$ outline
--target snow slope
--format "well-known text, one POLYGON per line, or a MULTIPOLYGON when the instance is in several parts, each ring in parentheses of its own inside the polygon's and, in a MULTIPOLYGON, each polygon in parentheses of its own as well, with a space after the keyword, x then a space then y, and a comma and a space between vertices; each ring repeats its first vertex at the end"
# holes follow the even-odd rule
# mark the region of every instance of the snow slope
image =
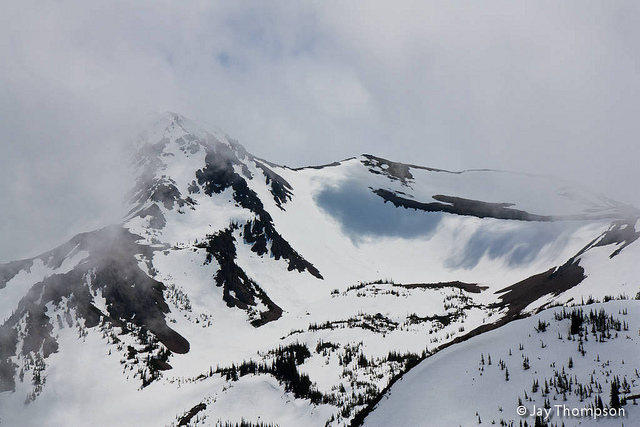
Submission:
POLYGON ((220 132, 206 131, 179 114, 167 113, 156 118, 137 138, 132 157, 136 180, 132 187, 129 212, 122 223, 84 234, 41 257, 0 265, 0 425, 127 425, 207 425, 244 420, 282 425, 347 425, 371 405, 389 383, 417 363, 452 342, 496 328, 512 327, 510 321, 550 306, 638 293, 636 209, 548 178, 486 170, 453 172, 397 163, 367 155, 319 167, 291 169, 254 157, 235 140, 220 132))
POLYGON ((600 304, 577 306, 586 314, 603 312, 621 322, 620 328, 612 327, 605 332, 592 333, 593 324, 587 324, 580 334, 570 334, 571 318, 562 318, 562 311, 570 313, 576 308, 553 308, 531 317, 513 322, 501 328, 452 346, 426 359, 394 385, 364 422, 365 427, 397 425, 408 426, 468 426, 484 424, 515 425, 525 421, 533 425, 539 409, 544 411, 546 399, 548 412, 539 412, 546 423, 568 426, 589 425, 607 426, 634 425, 640 413, 632 398, 620 408, 625 412, 598 416, 596 412, 586 411, 575 415, 574 409, 589 409, 599 395, 605 407, 610 404, 611 382, 616 377, 629 386, 620 389, 620 399, 640 394, 640 377, 638 373, 640 361, 640 341, 638 334, 640 323, 640 302, 632 300, 623 300, 600 304), (547 324, 545 332, 539 331, 540 321, 547 324), (521 416, 517 411, 519 406, 527 409, 521 416), (535 380, 539 387, 534 391, 535 380), (563 388, 562 379, 568 383, 563 388))

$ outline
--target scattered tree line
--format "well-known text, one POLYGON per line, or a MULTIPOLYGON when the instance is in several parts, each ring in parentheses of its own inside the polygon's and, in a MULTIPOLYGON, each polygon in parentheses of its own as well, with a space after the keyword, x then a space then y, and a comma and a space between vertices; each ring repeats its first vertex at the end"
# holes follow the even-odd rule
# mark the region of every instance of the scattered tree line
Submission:
POLYGON ((249 374, 269 374, 275 377, 279 382, 285 386, 285 390, 293 393, 295 397, 300 398, 308 399, 315 404, 323 403, 323 395, 315 387, 307 374, 302 374, 298 371, 297 367, 302 364, 311 354, 306 344, 296 342, 286 346, 280 346, 276 349, 271 351, 270 354, 274 359, 270 362, 256 362, 252 360, 244 361, 238 365, 232 364, 231 367, 223 368, 218 367, 215 372, 224 376, 229 381, 237 381, 239 378, 249 374))

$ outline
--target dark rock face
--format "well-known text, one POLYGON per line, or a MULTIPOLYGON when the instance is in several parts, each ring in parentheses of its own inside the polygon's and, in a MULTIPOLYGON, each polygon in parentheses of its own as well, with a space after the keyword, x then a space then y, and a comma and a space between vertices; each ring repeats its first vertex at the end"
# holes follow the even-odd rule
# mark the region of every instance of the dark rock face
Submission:
POLYGON ((158 205, 154 203, 149 207, 140 211, 137 215, 142 218, 150 217, 149 226, 155 229, 161 229, 165 227, 166 223, 166 219, 164 215, 158 205))
POLYGON ((138 210, 148 201, 162 204, 165 209, 169 210, 173 209, 176 204, 180 207, 187 205, 192 206, 195 202, 189 197, 183 198, 181 193, 178 189, 174 180, 165 177, 159 178, 146 176, 139 179, 134 190, 130 195, 130 202, 138 205, 133 209, 132 213, 138 210))
POLYGON ((427 212, 443 212, 461 215, 472 216, 480 218, 493 218, 505 220, 533 221, 540 222, 569 221, 605 219, 611 219, 618 220, 626 217, 629 213, 619 210, 599 214, 545 215, 533 214, 525 211, 512 208, 513 203, 492 203, 444 195, 435 195, 431 197, 438 202, 421 202, 400 196, 399 193, 383 189, 377 189, 372 191, 384 200, 392 203, 397 207, 420 210, 427 212))
POLYGON ((433 198, 439 202, 420 202, 400 196, 393 192, 383 189, 378 189, 373 192, 385 200, 391 202, 397 207, 411 208, 428 212, 443 212, 461 215, 474 216, 480 218, 484 218, 488 217, 492 218, 510 220, 533 221, 553 221, 554 217, 550 216, 531 214, 525 211, 510 208, 514 204, 506 203, 491 203, 443 195, 434 195, 433 198))
POLYGON ((206 409, 207 405, 204 403, 200 403, 191 408, 183 417, 182 416, 178 422, 178 426, 188 426, 192 418, 194 417, 200 412, 206 409))
POLYGON ((138 237, 119 226, 111 226, 95 232, 80 234, 51 254, 71 246, 76 250, 87 251, 90 255, 75 268, 66 274, 55 274, 34 285, 19 303, 16 311, 0 328, 0 390, 11 390, 14 385, 15 367, 9 360, 16 352, 18 338, 23 342, 21 353, 25 355, 42 351, 44 359, 58 350, 58 344, 52 335, 53 327, 51 315, 47 310, 47 304, 52 303, 57 307, 66 299, 68 309, 75 309, 78 318, 84 320, 84 327, 89 328, 105 325, 127 329, 132 326, 142 330, 147 330, 172 353, 185 353, 189 351, 189 342, 166 324, 165 316, 170 310, 163 297, 164 285, 152 278, 138 266, 136 255, 150 256, 149 248, 136 244, 138 237), (106 302, 106 314, 99 310, 94 303, 94 296, 99 290, 106 302), (18 337, 18 326, 21 319, 26 319, 26 330, 18 337))
MULTIPOLYGON (((256 193, 248 187, 247 181, 234 170, 233 165, 241 163, 237 157, 228 151, 221 153, 208 152, 206 158, 206 167, 196 172, 198 183, 204 190, 205 194, 209 195, 218 194, 229 188, 233 188, 233 198, 238 205, 250 211, 255 215, 254 219, 247 222, 244 227, 244 238, 246 242, 252 244, 252 250, 260 255, 267 254, 268 243, 271 243, 270 251, 276 260, 283 258, 289 262, 288 271, 296 270, 300 272, 306 271, 318 278, 322 278, 320 272, 310 263, 294 250, 291 246, 275 229, 271 215, 266 211, 262 202, 256 193)), ((274 173, 266 175, 271 177, 272 189, 274 184, 284 192, 285 198, 288 193, 284 190, 291 187, 274 173)))
POLYGON ((578 258, 589 250, 595 247, 602 247, 610 245, 615 245, 619 247, 609 255, 609 258, 613 258, 619 254, 628 246, 637 240, 640 236, 640 232, 635 230, 635 225, 638 218, 630 215, 627 219, 616 221, 612 223, 609 229, 591 241, 583 248, 569 261, 572 261, 578 258))
POLYGON ((160 202, 164 204, 165 208, 169 209, 173 207, 173 205, 181 199, 181 194, 173 182, 157 182, 153 186, 148 198, 155 202, 160 202))
POLYGON ((407 185, 413 179, 413 175, 411 173, 411 169, 416 169, 434 172, 440 172, 454 174, 461 174, 461 172, 454 172, 441 169, 432 168, 421 166, 396 162, 370 155, 364 155, 365 159, 361 162, 369 168, 369 172, 381 175, 385 175, 392 180, 397 180, 401 181, 403 185, 407 185))
POLYGON ((576 286, 585 279, 584 269, 580 266, 578 261, 570 260, 565 264, 557 268, 553 268, 545 272, 530 277, 497 292, 503 294, 500 298, 501 302, 498 307, 507 307, 508 311, 505 319, 510 320, 516 317, 531 303, 546 295, 558 295, 576 286))
POLYGON ((373 156, 368 155, 363 162, 365 166, 369 167, 369 171, 375 174, 384 174, 393 180, 398 180, 405 184, 410 180, 413 179, 413 175, 411 174, 409 165, 390 161, 373 156))
POLYGON ((280 209, 284 209, 282 205, 292 198, 292 187, 286 180, 262 163, 257 161, 255 161, 256 166, 262 170, 266 180, 266 184, 271 185, 271 193, 277 205, 280 209))
MULTIPOLYGON (((209 148, 205 157, 206 166, 196 172, 197 185, 202 188, 206 195, 213 196, 231 188, 233 199, 237 205, 253 213, 254 217, 246 222, 242 228, 242 234, 245 243, 250 244, 252 251, 262 256, 270 253, 276 260, 283 259, 288 260, 288 270, 306 271, 318 278, 322 278, 320 272, 300 255, 292 247, 275 229, 271 215, 267 212, 257 193, 249 187, 247 180, 252 178, 248 168, 228 146, 218 143, 209 148), (236 172, 235 166, 241 169, 242 175, 236 172)), ((281 317, 282 311, 266 294, 255 281, 251 280, 236 262, 236 240, 233 233, 241 228, 238 224, 231 224, 228 228, 208 237, 206 241, 197 246, 207 249, 207 263, 215 258, 220 267, 215 276, 216 285, 224 288, 223 298, 229 307, 237 307, 247 311, 252 318, 251 323, 256 327, 281 317), (261 302, 268 308, 256 318, 255 308, 261 302)), ((256 166, 263 171, 266 181, 271 187, 271 192, 278 207, 283 209, 282 204, 291 198, 291 186, 281 177, 261 162, 255 161, 256 166)))
POLYGON ((323 278, 319 271, 309 262, 294 250, 291 246, 276 230, 268 213, 265 211, 254 220, 249 220, 244 227, 244 238, 246 242, 253 244, 251 250, 262 256, 268 252, 267 246, 270 241, 271 244, 270 253, 277 261, 281 258, 288 260, 288 271, 296 270, 300 272, 307 271, 317 278, 321 279, 323 278))
POLYGON ((612 258, 619 254, 626 247, 637 240, 640 236, 640 232, 636 231, 635 228, 636 219, 635 218, 631 220, 619 221, 612 225, 611 229, 604 233, 602 237, 594 246, 604 246, 612 244, 618 244, 619 248, 614 251, 609 257, 612 258))
MULTIPOLYGON (((205 165, 195 172, 195 179, 186 184, 189 195, 202 193, 212 197, 230 189, 236 205, 252 212, 253 218, 245 223, 241 233, 245 243, 250 244, 253 251, 261 255, 269 254, 276 260, 287 259, 289 271, 307 272, 322 279, 320 272, 293 249, 290 244, 276 231, 273 221, 256 192, 251 189, 247 181, 254 178, 248 165, 254 164, 262 173, 277 207, 284 210, 283 205, 292 198, 292 187, 286 180, 272 170, 269 163, 255 158, 237 141, 226 136, 226 143, 206 132, 199 136, 188 134, 183 119, 177 115, 173 115, 168 129, 183 129, 187 134, 175 140, 181 151, 187 155, 196 153, 201 149, 205 150, 205 165)), ((233 223, 229 228, 209 236, 199 246, 207 249, 207 263, 215 258, 221 266, 215 277, 216 284, 224 289, 223 298, 229 307, 237 307, 248 312, 255 327, 281 317, 282 310, 268 298, 264 292, 236 263, 236 242, 233 232, 241 228, 233 223), (256 315, 256 307, 261 301, 268 309, 256 315)), ((171 210, 177 204, 179 209, 185 205, 194 206, 195 202, 189 197, 183 197, 176 184, 171 178, 161 174, 164 167, 162 158, 168 155, 165 150, 171 141, 165 138, 154 144, 145 144, 139 149, 136 159, 142 170, 130 199, 137 206, 129 213, 143 218, 150 217, 149 227, 161 230, 167 223, 162 209, 171 210), (142 209, 148 202, 154 202, 150 206, 142 209)), ((180 341, 162 328, 152 326, 161 323, 156 317, 149 317, 144 321, 150 325, 149 329, 166 345, 180 341)), ((118 310, 118 316, 129 315, 131 310, 118 310)), ((122 290, 114 289, 111 298, 117 298, 122 290)), ((162 305, 154 301, 162 312, 162 305)))
POLYGON ((223 299, 229 307, 237 307, 244 310, 249 310, 257 305, 257 299, 267 307, 267 311, 259 313, 259 317, 254 317, 251 321, 252 325, 258 327, 270 321, 278 319, 282 314, 282 309, 275 304, 259 286, 256 282, 249 278, 241 267, 236 264, 236 248, 233 233, 238 227, 234 225, 212 236, 208 236, 208 241, 198 246, 207 250, 206 264, 210 262, 215 258, 220 267, 215 276, 216 285, 223 288, 223 299))
POLYGON ((221 193, 242 178, 235 173, 231 159, 226 159, 218 156, 214 153, 209 152, 205 157, 206 164, 205 168, 197 171, 196 176, 199 185, 203 187, 205 194, 209 195, 221 193))

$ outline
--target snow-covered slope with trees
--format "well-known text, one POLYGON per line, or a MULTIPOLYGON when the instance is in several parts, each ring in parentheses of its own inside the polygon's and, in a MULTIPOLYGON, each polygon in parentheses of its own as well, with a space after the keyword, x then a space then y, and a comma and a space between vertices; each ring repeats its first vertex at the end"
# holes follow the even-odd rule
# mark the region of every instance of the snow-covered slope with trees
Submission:
POLYGON ((640 303, 636 300, 622 300, 605 303, 548 309, 535 316, 513 322, 505 326, 446 349, 425 360, 396 383, 364 422, 365 427, 397 425, 410 426, 480 425, 485 424, 506 426, 537 425, 564 426, 590 425, 607 426, 636 425, 640 411, 637 405, 640 394, 639 351, 640 303))
POLYGON ((0 266, 0 425, 222 425, 246 420, 255 425, 356 425, 369 413, 385 388, 421 359, 431 360, 447 345, 499 327, 545 307, 620 296, 635 297, 638 289, 637 209, 545 177, 486 170, 454 172, 398 163, 368 155, 316 167, 290 169, 253 156, 235 140, 222 133, 206 131, 180 115, 168 113, 158 117, 137 137, 132 156, 136 179, 129 198, 130 211, 122 223, 79 235, 63 245, 38 257, 0 266))

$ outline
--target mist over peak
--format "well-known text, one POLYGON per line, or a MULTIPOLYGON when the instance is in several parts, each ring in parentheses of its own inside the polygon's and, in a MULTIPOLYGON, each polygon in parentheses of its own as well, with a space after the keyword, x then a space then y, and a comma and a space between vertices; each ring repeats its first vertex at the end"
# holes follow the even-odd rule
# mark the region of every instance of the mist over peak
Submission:
MULTIPOLYGON (((82 412, 83 421, 68 424, 122 424, 121 418, 140 417, 140 425, 158 425, 174 419, 183 425, 196 416, 206 419, 269 418, 283 425, 345 426, 360 423, 398 378, 442 350, 543 310, 612 299, 611 292, 632 310, 628 295, 636 292, 639 209, 545 175, 485 169, 448 170, 400 162, 369 154, 317 166, 290 168, 255 156, 234 139, 221 131, 210 131, 177 113, 162 113, 138 133, 128 162, 126 212, 113 225, 103 224, 37 256, 0 264, 0 410, 11 424, 35 424, 81 402, 92 407, 125 398, 136 410, 82 412), (235 407, 228 402, 244 402, 249 391, 253 404, 235 407), (71 368, 74 358, 85 361, 71 368), (84 375, 67 375, 81 368, 84 375)), ((71 408, 73 420, 81 413, 71 408)))
POLYGON ((0 310, 0 425, 262 425, 336 427, 423 423, 425 410, 437 425, 518 424, 514 399, 543 408, 553 399, 577 407, 623 406, 635 420, 637 408, 622 402, 640 395, 634 366, 639 310, 640 211, 639 120, 640 7, 633 1, 572 3, 352 2, 196 2, 191 3, 4 1, 0 22, 0 310), (553 377, 553 388, 535 387, 553 377), (478 400, 483 389, 496 391, 478 400))
POLYGON ((118 207, 129 186, 128 157, 121 144, 130 140, 149 111, 175 111, 202 123, 214 122, 246 145, 255 156, 292 167, 327 164, 365 152, 406 164, 418 164, 455 171, 482 168, 554 175, 627 204, 639 205, 636 135, 640 133, 635 115, 640 87, 633 72, 637 58, 637 4, 625 1, 603 7, 588 5, 569 15, 560 6, 511 4, 462 9, 453 4, 419 6, 377 4, 370 9, 352 5, 301 5, 283 10, 281 5, 235 6, 216 4, 185 7, 119 6, 106 10, 104 6, 70 3, 28 5, 10 0, 5 13, 13 18, 1 28, 3 39, 16 41, 2 45, 0 53, 13 60, 0 70, 4 91, 0 99, 2 144, 0 197, 5 215, 1 228, 0 260, 34 255, 80 232, 122 217, 118 207))

